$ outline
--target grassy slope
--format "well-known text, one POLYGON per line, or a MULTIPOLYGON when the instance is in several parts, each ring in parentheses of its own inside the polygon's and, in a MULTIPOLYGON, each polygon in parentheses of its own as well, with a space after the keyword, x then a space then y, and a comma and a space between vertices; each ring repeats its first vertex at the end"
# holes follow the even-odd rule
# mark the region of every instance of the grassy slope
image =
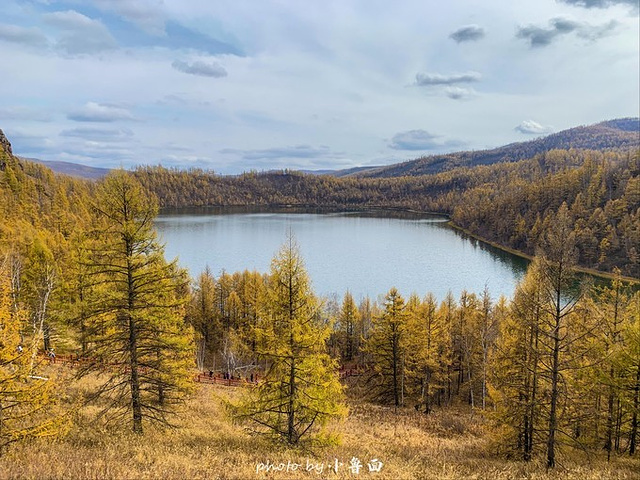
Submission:
POLYGON ((91 479, 114 478, 244 479, 261 478, 285 479, 310 478, 444 479, 473 478, 495 480, 521 478, 542 479, 561 478, 565 480, 613 478, 620 479, 633 479, 640 468, 640 459, 620 458, 608 465, 600 459, 561 458, 562 467, 548 474, 541 463, 509 461, 493 453, 481 417, 462 410, 439 411, 427 417, 408 408, 395 415, 392 410, 363 403, 352 403, 349 416, 344 423, 334 426, 343 439, 341 445, 314 451, 276 447, 261 438, 251 437, 241 428, 230 423, 223 413, 222 400, 238 395, 238 390, 203 385, 185 407, 177 429, 167 431, 148 429, 142 438, 119 430, 113 431, 90 426, 88 422, 95 414, 95 407, 80 409, 76 423, 67 437, 56 441, 40 440, 14 445, 0 461, 0 478, 40 478, 91 479), (284 472, 256 473, 256 464, 268 461, 305 463, 308 457, 318 462, 332 462, 336 457, 346 464, 353 457, 359 458, 366 465, 359 475, 352 474, 344 465, 335 476, 326 469, 323 474, 300 472, 284 472), (369 473, 365 462, 375 457, 385 462, 381 473, 369 473))

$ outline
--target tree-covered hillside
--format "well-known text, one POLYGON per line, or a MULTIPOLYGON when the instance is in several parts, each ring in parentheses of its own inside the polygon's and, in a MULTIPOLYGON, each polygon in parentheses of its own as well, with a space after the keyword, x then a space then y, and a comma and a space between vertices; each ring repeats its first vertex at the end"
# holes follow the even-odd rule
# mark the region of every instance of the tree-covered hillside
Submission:
MULTIPOLYGON (((157 195, 161 207, 214 206, 277 206, 288 205, 335 209, 389 208, 436 212, 449 215, 455 224, 478 236, 531 255, 535 254, 539 238, 554 222, 558 210, 565 202, 569 208, 581 266, 609 272, 618 267, 624 275, 640 277, 640 163, 638 150, 622 149, 606 151, 572 150, 551 150, 524 160, 471 167, 460 167, 439 174, 390 178, 340 178, 324 175, 310 175, 289 171, 222 176, 202 170, 182 170, 159 167, 140 167, 133 173, 143 186, 157 195)), ((47 242, 54 250, 67 241, 74 228, 86 222, 91 184, 63 176, 56 177, 46 167, 17 159, 10 152, 10 144, 5 139, 0 154, 0 167, 3 171, 0 210, 6 220, 0 226, 0 238, 9 239, 32 235, 35 230, 46 232, 47 242)), ((603 129, 614 126, 616 131, 634 134, 633 119, 600 124, 603 129)))
POLYGON ((460 167, 468 167, 523 160, 554 149, 583 149, 603 151, 621 149, 631 149, 640 147, 640 118, 624 118, 602 122, 594 125, 577 127, 562 131, 526 142, 519 142, 493 149, 476 151, 466 151, 440 155, 432 155, 393 165, 357 171, 351 175, 366 177, 386 177, 413 176, 438 173, 460 167))
POLYGON ((46 241, 61 248, 73 233, 75 227, 84 224, 88 214, 87 200, 91 187, 89 183, 64 176, 55 176, 51 170, 41 165, 20 160, 12 154, 10 143, 0 130, 0 216, 0 240, 18 244, 22 236, 32 237, 37 234, 53 237, 46 241))
POLYGON ((486 239, 534 255, 540 237, 553 223, 558 210, 565 202, 570 209, 572 226, 576 234, 580 266, 607 271, 617 267, 626 275, 639 277, 640 211, 640 170, 638 152, 627 151, 553 150, 525 160, 484 166, 462 167, 435 175, 411 176, 395 178, 340 178, 310 175, 293 172, 250 173, 234 177, 220 176, 200 170, 183 171, 154 167, 142 167, 134 173, 146 187, 157 194, 163 207, 253 205, 293 205, 337 209, 382 208, 404 208, 450 215, 454 223, 486 239))

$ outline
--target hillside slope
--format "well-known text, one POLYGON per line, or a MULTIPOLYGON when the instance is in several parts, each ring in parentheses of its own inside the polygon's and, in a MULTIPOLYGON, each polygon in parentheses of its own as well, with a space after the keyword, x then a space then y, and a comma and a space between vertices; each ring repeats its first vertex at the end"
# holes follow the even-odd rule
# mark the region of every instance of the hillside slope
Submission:
POLYGON ((640 157, 637 151, 552 150, 521 161, 460 168, 432 175, 383 178, 336 177, 288 172, 250 173, 231 178, 202 171, 183 171, 158 167, 140 167, 133 173, 147 189, 156 194, 162 207, 229 206, 298 206, 342 210, 377 208, 407 209, 448 214, 456 225, 495 243, 533 255, 542 237, 554 225, 564 203, 569 210, 569 223, 575 234, 578 259, 581 266, 611 273, 616 266, 625 275, 640 278, 640 182, 640 157))
MULTIPOLYGON (((432 175, 372 178, 352 177, 338 178, 326 175, 306 175, 296 172, 249 173, 237 176, 221 176, 207 171, 141 167, 133 173, 148 190, 157 196, 161 207, 230 206, 264 206, 289 205, 344 210, 375 208, 410 209, 448 214, 455 224, 492 242, 534 255, 542 237, 556 222, 562 208, 574 233, 579 265, 610 273, 617 267, 625 275, 640 278, 640 151, 636 148, 613 148, 605 151, 578 149, 546 151, 524 160, 458 168, 432 175)), ((55 177, 50 170, 41 165, 20 161, 0 144, 0 219, 0 239, 16 237, 16 227, 23 224, 40 227, 67 238, 86 215, 92 184, 64 176, 55 177)), ((625 132, 628 122, 614 124, 616 132, 625 132)))
POLYGON ((107 175, 111 170, 107 168, 91 167, 86 165, 69 162, 59 161, 47 161, 34 158, 18 157, 21 159, 31 162, 38 163, 47 167, 54 172, 74 177, 92 180, 97 180, 107 175))
MULTIPOLYGON (((519 142, 488 150, 459 152, 448 154, 423 157, 410 161, 392 165, 362 170, 346 174, 352 176, 375 178, 409 176, 414 176, 444 172, 459 167, 470 167, 505 162, 513 162, 533 157, 538 154, 557 149, 567 150, 574 149, 595 150, 600 151, 620 149, 627 150, 640 147, 640 118, 622 118, 603 122, 588 126, 581 126, 562 131, 526 142, 519 142)), ((338 171, 335 176, 345 176, 338 171)))

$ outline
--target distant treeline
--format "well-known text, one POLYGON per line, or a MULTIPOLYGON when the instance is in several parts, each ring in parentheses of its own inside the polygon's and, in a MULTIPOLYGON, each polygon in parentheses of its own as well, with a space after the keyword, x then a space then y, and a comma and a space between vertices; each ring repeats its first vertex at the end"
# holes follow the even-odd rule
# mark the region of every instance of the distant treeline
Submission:
POLYGON ((568 205, 576 238, 580 266, 609 272, 618 267, 623 275, 639 277, 640 241, 640 157, 637 151, 602 152, 587 150, 552 150, 526 160, 482 166, 459 168, 433 175, 411 176, 392 178, 339 178, 304 174, 292 171, 261 173, 252 172, 236 176, 223 176, 197 169, 183 170, 160 167, 140 167, 134 173, 144 186, 158 196, 162 207, 213 206, 265 206, 290 205, 337 209, 386 208, 399 208, 447 214, 455 224, 493 242, 534 255, 540 237, 553 223, 559 207, 564 203, 568 205))

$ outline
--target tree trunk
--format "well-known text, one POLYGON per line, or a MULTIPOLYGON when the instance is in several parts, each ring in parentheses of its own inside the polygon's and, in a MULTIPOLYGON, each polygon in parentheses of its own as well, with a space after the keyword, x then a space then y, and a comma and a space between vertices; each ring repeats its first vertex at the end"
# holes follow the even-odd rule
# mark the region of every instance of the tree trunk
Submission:
POLYGON ((399 386, 398 371, 398 354, 397 341, 394 333, 394 336, 392 340, 392 363, 393 373, 392 371, 393 379, 394 406, 397 410, 397 408, 400 404, 399 386))
POLYGON ((483 411, 486 407, 486 403, 487 383, 487 350, 484 345, 483 348, 484 349, 483 354, 482 379, 482 396, 481 401, 483 411))
MULTIPOLYGON (((165 402, 165 384, 164 384, 161 379, 158 383, 158 405, 163 406, 165 402)), ((159 367, 161 364, 161 354, 159 350, 157 350, 156 353, 156 362, 157 360, 159 367)))
POLYGON ((423 391, 424 409, 424 414, 429 414, 431 411, 430 388, 430 380, 431 374, 428 370, 425 379, 425 383, 423 391))
MULTIPOLYGON (((610 461, 612 446, 613 448, 613 432, 614 400, 614 388, 611 383, 609 386, 608 400, 607 417, 607 431, 606 435, 605 448, 607 452, 607 461, 610 461)), ((614 373, 613 368, 611 367, 609 380, 612 381, 614 373)))
POLYGON ((468 369, 468 373, 469 393, 469 405, 473 408, 475 408, 474 400, 473 381, 472 375, 471 372, 471 368, 469 365, 468 369))
POLYGON ((555 436, 557 428, 557 406, 559 394, 558 382, 559 378, 559 361, 560 339, 560 296, 558 290, 557 307, 553 337, 553 344, 551 372, 551 387, 550 408, 548 429, 547 450, 547 468, 555 468, 555 436))
POLYGON ((133 430, 136 433, 142 434, 143 430, 142 423, 142 410, 140 390, 137 338, 138 334, 136 320, 133 315, 135 303, 134 292, 133 268, 131 264, 131 247, 127 242, 126 246, 127 252, 127 271, 128 293, 128 299, 126 316, 128 321, 129 337, 128 345, 130 360, 130 383, 132 408, 133 430))
POLYGON ((401 358, 401 370, 400 372, 401 376, 400 401, 400 405, 404 407, 404 371, 405 373, 404 364, 404 353, 401 358))
POLYGON ((297 439, 295 431, 295 418, 294 401, 296 392, 295 377, 295 362, 293 358, 291 358, 290 372, 289 379, 289 396, 288 419, 288 430, 287 434, 288 438, 288 443, 293 445, 297 443, 297 439))
POLYGON ((537 398, 538 370, 538 331, 535 327, 532 335, 534 339, 533 359, 532 362, 533 373, 531 381, 531 392, 528 416, 529 417, 527 438, 527 442, 525 446, 525 460, 530 462, 533 452, 533 438, 535 430, 535 410, 537 398))
POLYGON ((130 365, 130 381, 132 408, 133 420, 133 431, 140 434, 143 432, 142 423, 142 413, 140 391, 140 384, 138 367, 137 348, 137 331, 136 322, 131 314, 128 314, 129 332, 129 343, 130 365))
POLYGON ((614 448, 616 452, 620 452, 620 441, 621 437, 622 419, 622 409, 620 403, 620 398, 618 398, 616 404, 617 402, 616 411, 616 419, 614 431, 614 448))
POLYGON ((637 447, 638 431, 639 424, 638 419, 638 411, 640 407, 640 362, 637 367, 636 376, 636 380, 634 388, 634 398, 633 403, 634 407, 633 410, 631 430, 629 451, 630 455, 634 455, 637 447))

